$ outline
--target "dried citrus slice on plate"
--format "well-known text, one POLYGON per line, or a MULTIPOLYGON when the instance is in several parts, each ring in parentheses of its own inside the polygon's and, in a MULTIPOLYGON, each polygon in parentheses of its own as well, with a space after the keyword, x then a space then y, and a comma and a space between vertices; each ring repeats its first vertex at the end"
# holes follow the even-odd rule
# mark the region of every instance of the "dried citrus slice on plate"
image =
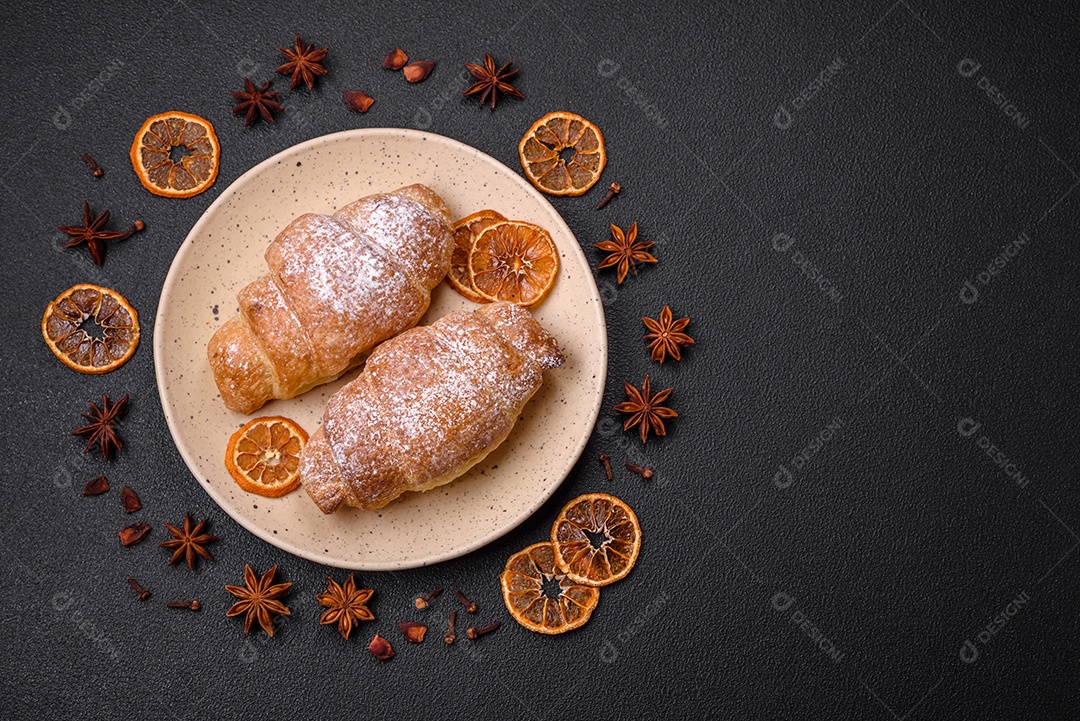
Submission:
POLYGON ((66 290, 49 304, 42 319, 41 330, 46 343, 57 358, 70 368, 86 374, 103 374, 120 367, 134 354, 140 337, 140 331, 137 313, 124 297, 114 290, 90 284, 78 284, 66 290), (100 328, 100 335, 92 335, 84 325, 90 319, 100 328))
POLYGON ((487 300, 474 291, 468 270, 469 258, 474 241, 483 230, 497 222, 506 221, 505 217, 493 210, 484 209, 456 221, 452 229, 455 243, 451 261, 451 266, 447 278, 453 288, 466 299, 480 304, 487 300))
POLYGON ((641 543, 641 529, 635 514, 624 502, 613 496, 601 493, 593 493, 580 496, 564 506, 552 527, 551 540, 558 566, 575 582, 589 586, 604 586, 624 578, 631 570, 639 554, 641 543))
POLYGON ((275 498, 285 495, 299 486, 299 455, 308 439, 308 434, 292 420, 279 416, 254 418, 238 430, 230 437, 226 453, 226 466, 233 478, 246 491, 267 497, 275 498))
POLYGON ((187 198, 201 193, 213 185, 218 173, 220 162, 220 146, 212 124, 199 116, 179 111, 171 111, 149 117, 136 134, 129 154, 136 174, 145 188, 156 195, 174 198, 187 198))
POLYGON ((583 194, 596 183, 606 164, 603 134, 598 127, 581 116, 564 111, 556 111, 547 114, 534 123, 525 134, 519 144, 519 158, 526 176, 534 186, 545 193, 558 196, 577 196, 583 194))
POLYGON ((556 566, 553 544, 544 542, 532 545, 510 557, 500 578, 504 602, 509 612, 518 623, 530 630, 545 634, 560 634, 581 626, 588 621, 599 600, 599 589, 574 582, 556 566))
POLYGON ((489 226, 475 240, 468 258, 470 279, 473 291, 487 301, 509 301, 522 306, 531 306, 541 301, 554 283, 559 268, 558 253, 550 234, 541 227, 520 221, 503 221, 489 226))

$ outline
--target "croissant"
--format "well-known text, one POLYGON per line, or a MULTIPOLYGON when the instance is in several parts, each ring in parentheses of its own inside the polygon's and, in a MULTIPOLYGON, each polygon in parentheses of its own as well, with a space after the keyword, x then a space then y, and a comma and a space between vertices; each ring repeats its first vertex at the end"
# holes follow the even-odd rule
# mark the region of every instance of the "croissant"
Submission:
POLYGON ((292 221, 270 244, 264 256, 270 271, 238 293, 239 315, 227 321, 211 338, 207 352, 217 387, 228 409, 251 414, 270 399, 288 399, 336 378, 359 363, 373 346, 415 325, 428 308, 431 291, 448 272, 453 245, 450 210, 434 191, 418 183, 386 194, 370 195, 345 206, 332 215, 305 214, 292 221))
POLYGON ((561 366, 565 359, 555 339, 523 307, 500 301, 471 312, 452 312, 431 325, 414 328, 378 346, 367 360, 362 373, 330 398, 319 427, 301 453, 299 474, 306 491, 324 513, 333 513, 343 503, 365 509, 380 509, 406 491, 426 491, 454 480, 480 461, 506 439, 526 403, 541 386, 543 371, 561 366))

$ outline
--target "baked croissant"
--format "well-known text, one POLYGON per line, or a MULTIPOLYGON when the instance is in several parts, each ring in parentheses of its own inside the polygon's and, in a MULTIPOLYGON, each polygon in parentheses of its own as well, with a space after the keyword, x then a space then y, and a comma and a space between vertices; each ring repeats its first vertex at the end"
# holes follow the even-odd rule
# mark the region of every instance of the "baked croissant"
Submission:
POLYGON ((356 365, 373 346, 415 325, 428 308, 431 291, 448 272, 453 245, 450 210, 436 193, 423 185, 410 185, 390 193, 371 195, 346 205, 331 216, 306 214, 294 219, 270 244, 264 256, 270 271, 238 293, 239 315, 226 322, 209 341, 208 355, 218 389, 228 409, 251 414, 269 400, 291 398, 334 379, 356 365))
POLYGON ((380 509, 406 491, 426 491, 454 480, 480 461, 506 439, 526 403, 542 385, 542 371, 563 365, 564 357, 555 339, 523 307, 498 301, 474 311, 452 312, 431 325, 414 328, 378 346, 370 355, 361 374, 331 397, 324 413, 321 427, 311 436, 300 457, 299 476, 307 492, 324 513, 333 513, 343 503, 365 509, 380 509))

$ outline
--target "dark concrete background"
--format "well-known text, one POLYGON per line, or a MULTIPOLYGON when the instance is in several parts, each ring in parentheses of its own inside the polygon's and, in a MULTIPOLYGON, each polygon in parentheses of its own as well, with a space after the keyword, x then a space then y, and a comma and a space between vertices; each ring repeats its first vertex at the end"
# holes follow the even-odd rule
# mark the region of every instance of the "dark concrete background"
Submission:
POLYGON ((3 4, 4 113, 0 119, 5 311, 0 317, 4 417, 0 537, 0 716, 7 718, 261 718, 265 717, 448 718, 1073 718, 1080 700, 1077 470, 1078 202, 1076 5, 1067 3, 940 3, 883 0, 841 10, 828 3, 451 3, 219 3, 180 1, 59 4, 36 1, 3 4), (353 127, 415 126, 467 142, 517 169, 516 142, 534 119, 555 108, 579 112, 603 127, 611 157, 602 182, 621 181, 626 191, 601 213, 592 209, 601 193, 554 201, 595 263, 609 223, 638 223, 661 261, 619 287, 601 271, 612 357, 605 411, 581 462, 547 506, 507 537, 460 560, 410 572, 359 574, 378 616, 347 643, 317 621, 316 595, 330 570, 279 552, 234 524, 196 485, 173 446, 158 402, 152 365, 153 320, 162 283, 176 249, 206 206, 245 169, 298 141, 353 127), (646 531, 644 551, 631 577, 607 590, 589 625, 564 637, 544 638, 515 626, 501 606, 496 579, 508 554, 543 537, 560 505, 581 492, 610 489, 634 506, 646 531), (59 365, 42 343, 37 325, 47 302, 75 282, 98 282, 122 291, 141 312, 144 340, 132 362, 108 376, 81 376, 59 365), (214 122, 223 147, 221 175, 210 192, 182 202, 153 197, 140 187, 126 158, 131 139, 144 117, 173 107, 199 113, 214 122), (291 92, 278 123, 243 129, 228 95, 246 76, 268 80, 294 32, 332 50, 315 92, 291 92), (417 617, 411 598, 437 584, 466 589, 505 628, 475 644, 438 642, 450 598, 431 611, 433 639, 405 649, 395 623, 417 617), (279 563, 293 612, 271 640, 224 616, 246 561, 260 570, 279 563), (657 387, 675 386, 670 434, 642 449, 610 408, 648 372, 657 387), (103 394, 132 397, 123 453, 108 465, 70 436, 87 401, 103 394), (81 250, 61 250, 57 225, 77 222, 82 199, 112 211, 114 229, 144 218, 147 231, 110 249, 102 270, 81 250), (462 65, 486 52, 518 64, 524 101, 508 100, 493 113, 460 95, 462 65), (166 565, 162 525, 188 512, 211 518, 215 559, 194 572, 166 565), (650 364, 640 319, 666 304, 691 321, 696 344, 681 363, 650 364), (114 535, 126 523, 116 493, 83 499, 81 485, 101 473, 140 492, 153 533, 144 544, 123 550, 114 535), (413 86, 378 65, 395 45, 438 64, 428 81, 413 86), (656 467, 651 483, 620 470, 608 484, 595 461, 600 451, 656 467), (381 665, 365 649, 374 631, 397 641, 398 658, 381 665), (341 104, 343 89, 364 89, 377 103, 362 117, 341 104), (162 601, 187 597, 204 602, 199 614, 167 610, 162 601), (89 150, 106 169, 95 181, 78 156, 89 150), (154 589, 150 602, 136 602, 127 575, 154 589))

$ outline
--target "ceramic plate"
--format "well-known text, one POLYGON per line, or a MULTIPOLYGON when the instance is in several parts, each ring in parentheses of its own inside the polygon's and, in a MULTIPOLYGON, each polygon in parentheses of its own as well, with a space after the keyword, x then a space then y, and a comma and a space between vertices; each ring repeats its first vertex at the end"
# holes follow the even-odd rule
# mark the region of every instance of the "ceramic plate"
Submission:
MULTIPOLYGON (((553 207, 516 172, 471 147, 441 136, 405 129, 359 129, 328 135, 299 144, 259 164, 230 185, 195 224, 174 259, 162 291, 155 327, 154 358, 159 394, 171 434, 190 471, 221 508, 247 529, 279 548, 316 562, 349 569, 390 570, 426 565, 463 555, 503 535, 535 512, 562 482, 583 451, 599 412, 607 369, 607 346, 604 313, 591 270, 577 240, 553 207), (443 197, 457 218, 487 207, 548 229, 559 249, 561 272, 549 296, 533 311, 538 320, 556 336, 568 359, 564 366, 549 373, 507 441, 460 479, 424 494, 409 493, 378 512, 345 508, 333 515, 323 515, 302 489, 278 499, 263 498, 241 491, 223 466, 228 437, 250 417, 227 411, 218 394, 206 356, 206 346, 215 329, 236 312, 236 292, 267 270, 262 256, 269 242, 293 218, 306 212, 330 214, 351 200, 413 183, 427 184, 443 197)), ((285 415, 313 433, 330 395, 360 372, 358 368, 337 381, 293 399, 268 403, 256 416, 285 415)), ((434 290, 431 306, 421 323, 427 324, 452 311, 477 307, 454 292, 445 281, 434 290)))

